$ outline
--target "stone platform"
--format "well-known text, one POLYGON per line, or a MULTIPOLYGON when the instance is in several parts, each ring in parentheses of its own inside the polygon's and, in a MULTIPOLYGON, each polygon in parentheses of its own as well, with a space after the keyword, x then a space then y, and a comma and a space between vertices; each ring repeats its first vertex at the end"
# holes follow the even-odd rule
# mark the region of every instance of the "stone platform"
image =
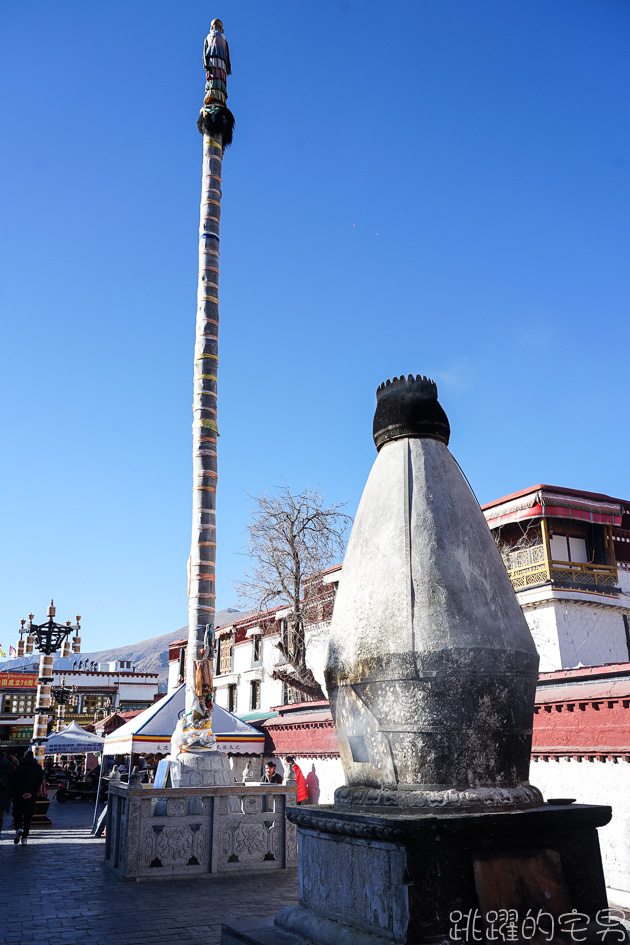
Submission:
POLYGON ((258 873, 288 869, 297 866, 297 833, 295 825, 285 818, 286 806, 296 804, 296 784, 236 784, 214 787, 187 787, 157 789, 149 785, 114 782, 110 785, 106 827, 105 863, 122 879, 149 881, 188 877, 210 877, 217 874, 258 873))
POLYGON ((546 804, 525 811, 458 814, 420 814, 407 811, 343 811, 333 808, 288 808, 286 817, 299 828, 299 905, 288 907, 277 914, 274 925, 251 922, 222 928, 222 945, 253 945, 311 943, 318 945, 383 945, 387 943, 423 943, 451 941, 459 917, 478 915, 477 940, 484 939, 483 916, 493 909, 515 909, 524 916, 526 908, 551 912, 556 918, 574 909, 595 921, 597 914, 608 906, 596 829, 611 820, 611 808, 603 806, 546 804))

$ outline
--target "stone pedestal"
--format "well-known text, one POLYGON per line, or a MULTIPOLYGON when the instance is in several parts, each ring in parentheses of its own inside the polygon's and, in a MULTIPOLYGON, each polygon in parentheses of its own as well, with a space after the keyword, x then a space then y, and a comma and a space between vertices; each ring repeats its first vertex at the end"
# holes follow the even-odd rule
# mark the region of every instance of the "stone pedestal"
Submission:
MULTIPOLYGON (((517 910, 517 926, 539 909, 553 916, 557 931, 562 931, 560 917, 575 910, 588 916, 591 924, 586 940, 601 941, 595 933, 597 914, 608 907, 596 828, 607 824, 611 817, 610 807, 583 805, 552 806, 547 803, 537 808, 509 813, 422 814, 393 810, 389 812, 344 811, 334 808, 296 808, 287 810, 287 818, 298 826, 299 850, 299 904, 277 914, 274 928, 224 929, 222 945, 240 942, 256 943, 279 942, 325 945, 382 945, 386 943, 427 943, 457 941, 509 940, 509 936, 487 934, 483 917, 496 908, 517 910), (500 885, 509 876, 517 877, 508 891, 500 885)), ((565 939, 570 940, 566 918, 565 939)))
POLYGON ((289 786, 273 784, 239 786, 232 781, 230 786, 207 786, 168 788, 156 788, 146 784, 130 785, 118 782, 110 782, 105 845, 105 862, 122 880, 148 882, 187 878, 210 878, 221 874, 260 873, 294 868, 297 864, 297 828, 285 818, 286 806, 295 807, 297 794, 289 786))
POLYGON ((177 755, 177 760, 181 765, 181 773, 180 788, 191 787, 226 787, 234 785, 234 777, 230 767, 227 755, 219 751, 205 750, 181 752, 177 755))

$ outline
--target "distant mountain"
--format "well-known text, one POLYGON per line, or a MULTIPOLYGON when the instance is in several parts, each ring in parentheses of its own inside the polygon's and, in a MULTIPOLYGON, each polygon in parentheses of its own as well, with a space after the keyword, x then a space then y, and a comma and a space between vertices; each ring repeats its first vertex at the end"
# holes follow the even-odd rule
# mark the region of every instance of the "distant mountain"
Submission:
MULTIPOLYGON (((176 630, 160 636, 136 643, 99 651, 83 652, 74 659, 87 659, 98 663, 122 660, 130 660, 135 670, 140 672, 159 673, 159 691, 166 691, 168 672, 168 647, 171 642, 187 636, 188 628, 184 626, 176 630)), ((16 671, 23 667, 37 671, 39 663, 37 655, 31 655, 24 658, 0 661, 0 672, 16 671)), ((221 626, 229 623, 237 614, 240 618, 247 613, 233 608, 229 608, 216 612, 215 625, 221 626)), ((73 660, 57 658, 54 665, 55 669, 71 669, 73 660)))

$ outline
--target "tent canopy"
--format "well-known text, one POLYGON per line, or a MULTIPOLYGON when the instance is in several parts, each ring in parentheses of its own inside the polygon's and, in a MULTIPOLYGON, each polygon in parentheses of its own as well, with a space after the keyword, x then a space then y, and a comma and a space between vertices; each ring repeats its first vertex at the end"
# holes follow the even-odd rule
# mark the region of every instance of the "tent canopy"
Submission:
MULTIPOLYGON (((170 741, 179 719, 185 711, 185 684, 182 684, 178 689, 160 700, 113 732, 104 739, 103 755, 125 755, 138 752, 157 752, 166 754, 170 753, 170 741)), ((212 713, 212 727, 217 743, 217 748, 228 754, 263 754, 265 736, 256 729, 244 722, 228 711, 215 704, 212 713)))
POLYGON ((45 754, 78 754, 90 752, 102 752, 104 743, 104 739, 80 727, 76 722, 72 721, 62 731, 51 734, 45 744, 45 754))

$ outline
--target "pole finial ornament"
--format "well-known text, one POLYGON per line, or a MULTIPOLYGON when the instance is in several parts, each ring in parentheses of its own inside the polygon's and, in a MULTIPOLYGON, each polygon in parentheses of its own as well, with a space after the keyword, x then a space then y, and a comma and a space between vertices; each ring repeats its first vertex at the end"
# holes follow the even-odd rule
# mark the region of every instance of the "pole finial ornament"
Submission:
POLYGON ((203 64, 206 71, 206 81, 204 99, 198 121, 199 131, 205 135, 221 135, 223 148, 227 147, 232 141, 234 122, 234 116, 227 107, 227 76, 231 74, 229 47, 223 31, 223 22, 219 19, 213 19, 203 47, 203 64))

